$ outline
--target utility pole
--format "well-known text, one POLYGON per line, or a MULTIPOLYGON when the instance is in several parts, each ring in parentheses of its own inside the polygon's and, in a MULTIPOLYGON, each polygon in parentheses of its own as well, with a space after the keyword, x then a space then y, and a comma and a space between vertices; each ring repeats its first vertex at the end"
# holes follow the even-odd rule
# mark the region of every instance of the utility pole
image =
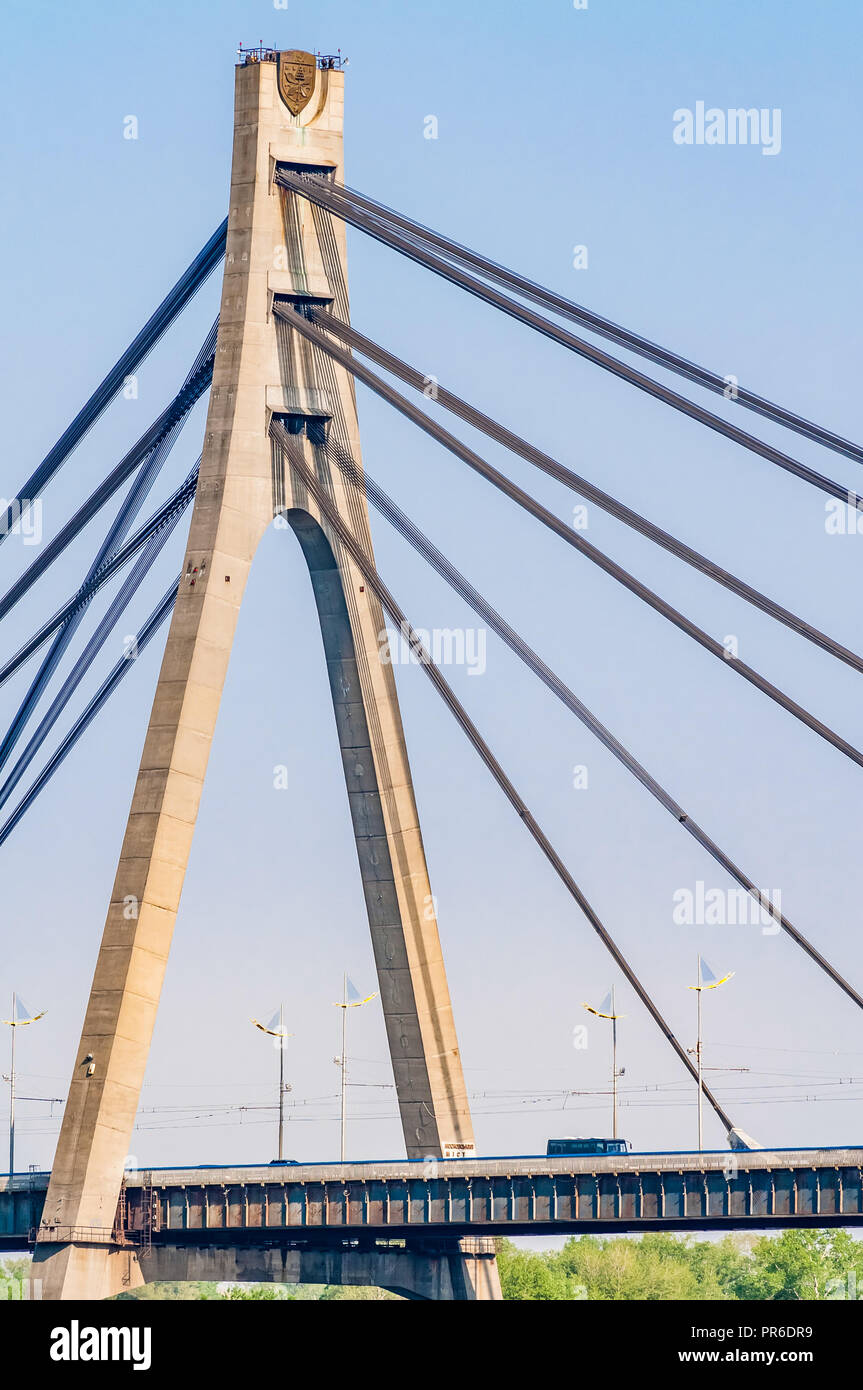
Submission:
POLYGON ((347 1085, 347 1009, 361 1007, 376 997, 377 991, 363 998, 345 972, 343 978, 343 998, 334 1005, 342 1009, 341 1034, 341 1056, 334 1058, 334 1062, 339 1065, 341 1070, 340 1121, 340 1160, 343 1164, 346 1160, 347 1085))
POLYGON ((697 1031, 696 1054, 698 1081, 697 1114, 697 1144, 699 1152, 703 1150, 703 1091, 702 1046, 702 962, 699 954, 697 965, 697 984, 696 988, 697 1000, 697 1031))
POLYGON ((617 1056, 617 1018, 615 1006, 615 995, 614 986, 612 986, 612 1005, 611 1009, 612 1017, 612 1059, 613 1065, 612 1069, 613 1091, 613 1126, 612 1137, 616 1139, 618 1135, 618 1079, 617 1056))
POLYGON ((281 1002, 278 1012, 265 1024, 253 1018, 252 1022, 259 1030, 277 1039, 279 1054, 279 1088, 278 1111, 278 1158, 281 1162, 284 1158, 284 1100, 286 1092, 291 1087, 286 1085, 284 1077, 286 1042, 293 1034, 287 1033, 284 1026, 284 1006, 281 1002))
POLYGON ((608 1019, 612 1022, 612 1138, 618 1138, 618 1081, 625 1073, 625 1068, 618 1070, 617 1061, 617 1020, 624 1015, 617 1015, 615 1001, 615 989, 613 985, 611 989, 597 1009, 586 1003, 582 1005, 587 1011, 598 1017, 608 1019))
POLYGON ((10 1178, 14 1173, 15 1121, 15 1048, 16 1036, 15 1021, 17 1002, 16 995, 13 991, 12 1000, 11 1048, 11 1062, 9 1079, 10 1089, 9 1149, 9 1170, 10 1178))
POLYGON ((697 960, 697 984, 687 988, 695 990, 697 998, 697 1034, 695 1051, 697 1071, 697 1131, 698 1151, 703 1151, 703 1047, 702 1024, 702 992, 706 989, 716 989, 733 977, 733 971, 721 978, 717 978, 699 953, 697 960))
POLYGON ((283 1148, 284 1132, 284 1059, 285 1055, 284 1034, 283 1004, 280 1004, 279 1013, 279 1028, 280 1032, 279 1043, 279 1058, 280 1062, 279 1073, 279 1112, 278 1135, 278 1159, 282 1160, 284 1156, 283 1148))
POLYGON ((346 1027, 347 1017, 347 977, 345 972, 343 979, 342 1021, 341 1038, 341 1096, 340 1119, 340 1161, 344 1164, 346 1157, 346 1112, 347 1078, 346 1027))
POLYGON ((34 1016, 30 1015, 17 994, 13 991, 11 1019, 1 1021, 11 1027, 11 1061, 10 1072, 7 1078, 10 1089, 9 1150, 9 1175, 14 1175, 16 1074, 15 1070, 16 1034, 17 1027, 33 1023, 44 1017, 44 1011, 34 1016))

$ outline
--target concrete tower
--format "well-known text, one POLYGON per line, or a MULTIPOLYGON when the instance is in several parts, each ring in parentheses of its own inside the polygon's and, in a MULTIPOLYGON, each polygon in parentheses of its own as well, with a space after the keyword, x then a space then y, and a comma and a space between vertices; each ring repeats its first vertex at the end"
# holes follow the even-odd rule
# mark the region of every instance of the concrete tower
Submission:
POLYGON ((184 565, 72 1078, 36 1252, 46 1298, 102 1298, 143 1280, 134 1254, 116 1247, 111 1235, 240 605, 257 544, 275 516, 285 516, 306 555, 322 632, 355 837, 408 1157, 441 1156, 445 1144, 472 1142, 472 1129, 392 669, 379 656, 384 620, 379 606, 267 434, 273 413, 283 418, 352 530, 371 549, 367 511, 317 442, 327 430, 360 462, 356 406, 351 376, 293 334, 272 315, 273 297, 322 303, 348 316, 345 226, 272 182, 277 163, 343 178, 343 73, 304 53, 252 54, 236 69, 235 120, 228 235, 216 358, 199 481, 184 565))

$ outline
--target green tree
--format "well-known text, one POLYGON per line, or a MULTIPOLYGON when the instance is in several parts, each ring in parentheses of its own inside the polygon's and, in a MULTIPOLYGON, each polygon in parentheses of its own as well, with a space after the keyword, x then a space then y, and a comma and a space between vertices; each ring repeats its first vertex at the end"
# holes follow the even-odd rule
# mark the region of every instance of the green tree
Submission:
POLYGON ((7 1280, 24 1281, 29 1278, 32 1260, 28 1255, 0 1260, 0 1279, 7 1280))
POLYGON ((217 1296, 226 1301, 287 1301, 295 1299, 296 1295, 285 1285, 257 1285, 251 1286, 235 1285, 222 1294, 217 1296))
POLYGON ((639 1300, 654 1301, 685 1300, 716 1296, 716 1288, 704 1293, 700 1285, 699 1271, 685 1242, 664 1234, 647 1234, 640 1239, 602 1239, 583 1237, 569 1240, 555 1260, 565 1269, 574 1282, 585 1287, 590 1300, 639 1300))
POLYGON ((304 1286, 308 1288, 317 1288, 317 1292, 310 1295, 320 1301, 404 1301, 401 1296, 385 1289, 374 1286, 304 1286))
POLYGON ((600 1238, 586 1235, 568 1240, 562 1249, 548 1254, 524 1250, 507 1241, 500 1241, 498 1260, 504 1298, 518 1300, 543 1300, 656 1301, 824 1299, 863 1298, 863 1245, 846 1230, 791 1230, 765 1237, 728 1236, 716 1242, 662 1233, 647 1233, 641 1237, 600 1238))
POLYGON ((499 1271, 504 1298, 519 1300, 566 1300, 580 1297, 579 1292, 565 1270, 552 1263, 553 1257, 519 1249, 507 1240, 501 1240, 497 1247, 499 1271))
POLYGON ((196 1301, 219 1298, 218 1285, 212 1281, 156 1281, 114 1296, 117 1301, 196 1301))
POLYGON ((858 1298, 863 1292, 863 1248, 848 1231, 789 1229, 774 1237, 763 1237, 753 1244, 751 1264, 739 1282, 737 1297, 747 1300, 820 1300, 839 1297, 858 1298))

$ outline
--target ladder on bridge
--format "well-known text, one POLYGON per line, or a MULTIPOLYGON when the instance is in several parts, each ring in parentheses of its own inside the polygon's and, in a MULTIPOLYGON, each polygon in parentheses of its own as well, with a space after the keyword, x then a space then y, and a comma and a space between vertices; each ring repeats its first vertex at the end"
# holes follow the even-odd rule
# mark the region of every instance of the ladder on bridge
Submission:
POLYGON ((121 1246, 137 1246, 139 1259, 148 1258, 152 1252, 152 1242, 153 1232, 159 1228, 159 1218, 151 1171, 147 1171, 142 1174, 140 1212, 140 1227, 135 1230, 133 1213, 130 1207, 126 1179, 122 1180, 113 1234, 114 1242, 121 1246))

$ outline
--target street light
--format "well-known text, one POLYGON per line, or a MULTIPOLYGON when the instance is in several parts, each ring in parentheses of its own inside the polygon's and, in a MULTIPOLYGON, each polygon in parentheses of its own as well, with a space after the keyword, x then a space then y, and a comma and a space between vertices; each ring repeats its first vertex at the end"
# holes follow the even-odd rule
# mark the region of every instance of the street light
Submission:
POLYGON ((702 1079, 703 1067, 702 1023, 701 995, 704 989, 716 989, 732 978, 734 971, 718 979, 700 955, 697 959, 697 985, 686 987, 697 992, 697 1038, 696 1049, 698 1096, 697 1110, 698 1150, 703 1150, 703 1083, 702 1079))
POLYGON ((10 1177, 14 1174, 15 1102, 15 1052, 16 1028, 34 1023, 44 1016, 44 1010, 33 1017, 25 1007, 19 996, 13 992, 12 999, 12 1015, 10 1019, 1 1021, 11 1027, 11 1066, 8 1078, 10 1089, 9 1148, 9 1171, 10 1177))
POLYGON ((346 1155, 346 1124, 347 1112, 346 1108, 347 1074, 346 1028, 348 1008, 362 1007, 376 997, 377 991, 363 998, 345 973, 343 979, 343 999, 333 1005, 342 1009, 341 1052, 340 1057, 334 1058, 334 1062, 341 1067, 341 1109, 340 1132, 340 1160, 344 1164, 346 1155))
POLYGON ((616 1014, 615 1003, 615 990, 613 986, 597 1009, 586 1003, 582 1005, 587 1011, 598 1017, 612 1020, 612 1091, 613 1113, 613 1138, 618 1138, 618 1078, 625 1074, 625 1068, 618 1070, 617 1063, 617 1019, 625 1016, 616 1014))
POLYGON ((256 1027, 263 1032, 278 1039, 279 1061, 279 1110, 278 1133, 278 1159, 283 1161, 284 1115, 284 1098, 286 1090, 290 1090, 290 1085, 286 1086, 284 1079, 284 1058, 286 1049, 285 1045, 287 1038, 295 1035, 286 1032, 284 1027, 283 1010, 281 1003, 278 1012, 265 1024, 253 1018, 251 1020, 256 1027))

